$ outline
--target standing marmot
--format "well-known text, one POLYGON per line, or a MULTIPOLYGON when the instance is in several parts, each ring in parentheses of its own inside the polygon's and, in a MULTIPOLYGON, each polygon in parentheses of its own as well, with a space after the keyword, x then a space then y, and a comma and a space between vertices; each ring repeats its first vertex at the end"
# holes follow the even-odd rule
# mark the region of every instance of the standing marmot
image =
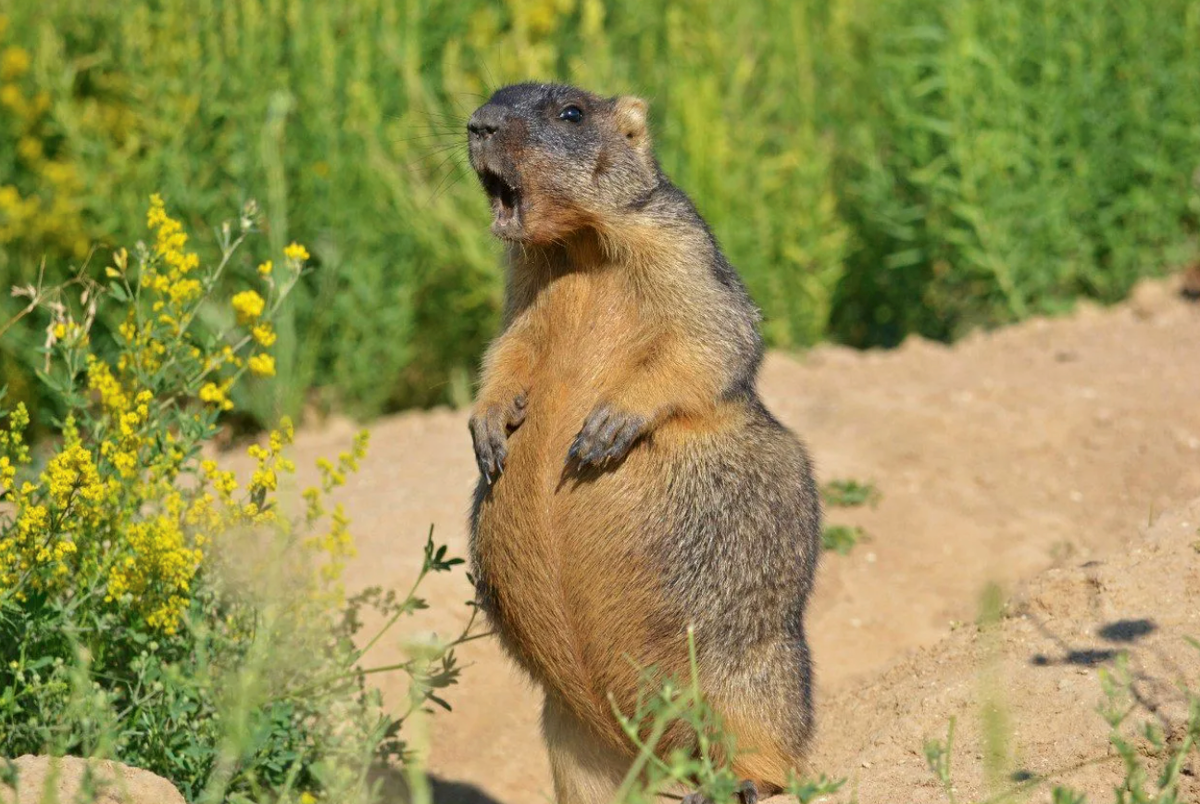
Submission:
POLYGON ((507 300, 502 331, 486 354, 470 428, 481 473, 472 514, 472 556, 480 601, 512 656, 546 691, 543 723, 559 804, 608 802, 628 768, 634 752, 611 711, 609 693, 623 712, 633 712, 640 665, 684 677, 687 669, 686 628, 694 626, 702 689, 736 740, 735 770, 749 781, 742 798, 777 791, 799 759, 812 727, 812 670, 802 621, 819 555, 820 507, 809 461, 802 444, 766 411, 754 388, 762 352, 757 310, 690 200, 663 175, 652 152, 643 100, 630 97, 607 99, 564 85, 521 84, 500 89, 468 122, 470 159, 492 204, 492 231, 507 242, 507 300))

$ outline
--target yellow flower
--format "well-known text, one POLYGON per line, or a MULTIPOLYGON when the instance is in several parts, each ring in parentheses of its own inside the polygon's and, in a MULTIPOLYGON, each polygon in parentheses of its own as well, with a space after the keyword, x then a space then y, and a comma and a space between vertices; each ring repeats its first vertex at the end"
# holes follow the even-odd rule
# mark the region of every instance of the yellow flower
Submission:
POLYGON ((180 279, 170 285, 167 292, 172 302, 178 306, 197 298, 200 294, 202 289, 201 283, 197 280, 193 279, 180 279))
POLYGON ((50 500, 57 509, 65 509, 71 502, 76 492, 85 502, 97 502, 104 496, 105 488, 101 482, 90 452, 81 445, 77 443, 67 447, 50 461, 41 476, 42 482, 48 487, 50 500))
POLYGON ((221 471, 214 460, 203 460, 201 464, 201 471, 204 478, 210 481, 223 500, 228 501, 239 486, 233 471, 221 471))
POLYGON ((263 353, 251 357, 246 363, 251 372, 256 375, 268 377, 275 375, 275 360, 271 355, 263 353))
POLYGON ((220 354, 220 359, 233 365, 240 367, 243 362, 241 358, 237 356, 232 347, 228 345, 226 345, 220 354))
POLYGON ((296 261, 303 261, 309 259, 310 255, 305 247, 295 242, 293 242, 284 249, 285 256, 296 261))
POLYGON ((252 322, 262 315, 265 308, 265 301, 256 291, 248 290, 237 294, 232 298, 231 303, 237 315, 238 321, 244 325, 252 322))
POLYGON ((12 489, 16 471, 8 456, 0 456, 0 492, 8 491, 12 489))
POLYGON ((186 523, 198 529, 195 539, 198 546, 202 546, 210 541, 209 533, 217 532, 222 526, 221 516, 215 506, 215 499, 211 494, 205 493, 193 500, 192 504, 185 516, 186 523))
POLYGON ((23 432, 29 423, 29 416, 24 403, 18 403, 15 409, 8 414, 8 430, 0 429, 0 447, 6 451, 15 465, 28 464, 31 459, 29 447, 24 441, 23 432))
POLYGON ((165 213, 164 202, 160 194, 155 193, 150 196, 150 206, 147 213, 147 224, 148 228, 156 228, 162 224, 167 218, 165 213))
POLYGON ((255 471, 252 476, 251 483, 251 488, 261 488, 271 492, 277 490, 277 476, 274 470, 268 469, 261 469, 255 471))
POLYGON ((15 430, 21 430, 28 426, 30 421, 28 412, 23 402, 20 402, 10 415, 11 427, 15 430))
POLYGON ((270 276, 273 271, 273 261, 267 260, 259 265, 257 269, 258 273, 263 276, 270 276))
MULTIPOLYGON (((21 405, 0 420, 0 549, 0 589, 14 601, 63 595, 73 589, 100 587, 100 599, 138 627, 174 634, 199 591, 201 568, 220 547, 221 535, 240 528, 268 527, 302 538, 310 536, 322 555, 322 572, 304 579, 317 592, 327 592, 344 565, 353 551, 348 519, 341 509, 326 511, 319 487, 305 493, 306 514, 294 519, 276 496, 296 467, 283 453, 294 437, 293 423, 285 419, 250 452, 255 467, 243 482, 197 452, 200 444, 211 438, 215 413, 232 408, 231 390, 243 367, 258 375, 274 375, 278 365, 269 351, 279 338, 266 313, 277 301, 272 264, 265 261, 259 269, 271 291, 238 293, 230 302, 246 334, 240 351, 186 331, 211 290, 211 270, 201 275, 197 256, 187 251, 188 237, 181 223, 168 215, 162 197, 154 195, 146 211, 150 245, 135 257, 141 268, 130 272, 127 251, 115 252, 105 274, 118 282, 135 281, 145 305, 121 311, 113 362, 87 357, 74 412, 86 426, 67 418, 60 443, 37 470, 30 470, 31 455, 22 433, 30 419, 21 405), (183 386, 201 405, 174 405, 183 386), (161 399, 144 386, 150 376, 165 389, 161 399), (164 366, 180 369, 177 378, 157 374, 164 366)), ((54 207, 25 209, 38 197, 24 198, 12 187, 0 186, 0 217, 25 222, 59 215, 54 207)), ((366 443, 359 438, 352 449, 323 465, 321 485, 340 485, 357 465, 366 443)), ((86 328, 60 315, 50 321, 50 336, 79 345, 87 355, 86 328)), ((48 168, 43 178, 66 194, 81 181, 69 166, 48 168)), ((296 275, 309 255, 303 245, 289 244, 285 267, 296 275)), ((22 109, 34 108, 14 84, 22 109)), ((26 142, 21 153, 33 154, 33 146, 26 142)))
POLYGON ((227 397, 228 384, 220 386, 213 382, 207 382, 199 389, 199 397, 202 401, 216 405, 224 410, 228 410, 232 409, 233 405, 232 401, 227 397))
POLYGON ((0 79, 7 80, 14 79, 22 75, 28 70, 30 63, 29 53, 24 49, 18 46, 12 46, 5 49, 0 55, 0 79))
POLYGON ((198 255, 184 250, 188 239, 179 221, 167 216, 161 195, 153 194, 147 214, 147 226, 156 233, 155 253, 161 257, 167 268, 167 275, 157 274, 148 281, 151 288, 160 293, 170 292, 172 301, 178 305, 190 300, 196 295, 199 287, 183 281, 181 277, 200 265, 198 255))
POLYGON ((321 490, 316 487, 308 487, 303 491, 302 496, 306 505, 306 522, 310 526, 326 513, 321 501, 321 490))
POLYGON ((132 452, 123 451, 115 453, 112 457, 112 464, 122 476, 128 478, 132 477, 137 466, 137 456, 132 452))
POLYGON ((14 214, 19 213, 22 207, 22 199, 17 189, 11 185, 0 185, 0 209, 4 209, 14 211, 14 214))
POLYGON ((283 416, 280 422, 280 430, 271 431, 269 434, 269 441, 270 451, 276 453, 280 452, 284 446, 291 444, 294 437, 294 428, 289 417, 283 416))
POLYGON ((311 549, 325 553, 326 562, 320 568, 321 577, 327 582, 333 582, 339 579, 345 567, 345 560, 356 555, 353 538, 348 529, 350 521, 341 505, 337 504, 331 515, 332 524, 330 530, 324 535, 311 537, 305 540, 305 545, 311 549))
POLYGON ((30 137, 23 137, 18 141, 17 148, 17 153, 25 162, 30 163, 36 162, 42 158, 44 152, 42 142, 36 138, 30 137))
POLYGON ((327 459, 322 457, 317 460, 316 464, 322 479, 322 487, 325 492, 329 492, 334 488, 344 485, 346 478, 344 471, 340 471, 334 467, 333 463, 327 459))
MULTIPOLYGON (((113 375, 108 364, 92 355, 87 356, 87 379, 88 389, 99 392, 103 406, 113 412, 119 413, 125 411, 129 405, 128 397, 121 385, 113 375)), ((122 330, 122 336, 126 335, 126 331, 122 330)))
POLYGON ((18 535, 25 538, 43 535, 49 522, 49 512, 45 505, 33 505, 25 508, 21 513, 17 521, 17 527, 18 535))
POLYGON ((252 328, 252 335, 255 341, 265 347, 270 347, 275 343, 277 338, 276 334, 268 323, 262 323, 252 328))
POLYGON ((202 555, 200 551, 188 546, 177 514, 171 511, 183 505, 178 492, 174 492, 163 501, 169 512, 128 526, 125 538, 130 554, 114 565, 109 574, 106 601, 121 601, 127 596, 145 616, 147 625, 169 634, 175 633, 179 620, 187 606, 191 582, 199 566, 202 555))
POLYGON ((0 104, 7 106, 19 112, 24 107, 24 99, 18 87, 13 84, 4 84, 0 89, 0 104))

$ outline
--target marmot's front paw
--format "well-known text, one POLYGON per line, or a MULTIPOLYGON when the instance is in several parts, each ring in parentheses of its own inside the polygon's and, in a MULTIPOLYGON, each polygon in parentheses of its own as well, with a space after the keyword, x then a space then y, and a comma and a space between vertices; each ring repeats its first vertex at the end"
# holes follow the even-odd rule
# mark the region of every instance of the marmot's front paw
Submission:
POLYGON ((509 431, 519 426, 525 418, 526 400, 525 395, 518 395, 508 405, 496 404, 486 404, 477 406, 469 421, 469 428, 471 433, 477 464, 481 473, 489 483, 502 472, 507 455, 507 442, 509 431))
POLYGON ((567 460, 577 462, 582 466, 604 464, 621 459, 645 430, 649 422, 646 417, 616 409, 606 404, 600 404, 588 417, 569 449, 567 460))

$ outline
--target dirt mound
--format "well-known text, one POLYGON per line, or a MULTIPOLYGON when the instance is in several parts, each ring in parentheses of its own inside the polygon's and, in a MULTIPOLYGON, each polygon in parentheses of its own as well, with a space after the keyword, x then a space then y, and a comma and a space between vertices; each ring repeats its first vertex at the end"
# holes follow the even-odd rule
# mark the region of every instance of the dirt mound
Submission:
MULTIPOLYGON (((1097 711, 1105 701, 1096 667, 1112 667, 1123 652, 1133 681, 1129 726, 1155 720, 1166 736, 1182 740, 1188 701, 1179 684, 1184 681, 1200 694, 1200 652, 1184 639, 1200 635, 1200 501, 1162 517, 1123 552, 1068 568, 1052 569, 1019 591, 1004 618, 992 626, 965 625, 935 646, 910 653, 875 680, 825 701, 825 722, 812 759, 815 768, 851 779, 860 803, 948 801, 922 750, 927 739, 945 739, 951 717, 956 723, 952 764, 956 795, 962 800, 976 800, 1045 777, 1088 794, 1091 801, 1106 801, 1124 776, 1120 758, 1109 748, 1109 726, 1097 711), (985 783, 986 722, 999 737, 993 780, 985 783)), ((1181 801, 1200 801, 1200 763, 1193 759, 1184 769, 1181 801)))
MULTIPOLYGON (((1102 748, 1104 723, 1092 711, 1098 691, 1094 667, 1060 660, 1072 650, 1113 650, 1095 628, 1123 620, 1152 622, 1156 630, 1130 648, 1159 645, 1169 659, 1184 623, 1174 623, 1172 612, 1189 607, 1176 585, 1122 613, 1120 597, 1096 598, 1113 611, 1099 615, 1077 573, 1105 572, 1139 528, 1200 495, 1200 306, 1183 300, 1179 281, 1143 284, 1128 303, 1108 310, 1086 307, 1067 319, 1039 320, 969 338, 951 348, 915 339, 890 352, 859 352, 827 345, 796 358, 773 353, 765 364, 761 388, 769 406, 810 444, 821 480, 849 477, 875 481, 884 496, 875 508, 830 511, 832 521, 863 526, 872 538, 845 557, 830 555, 821 571, 808 625, 819 670, 821 727, 813 758, 819 770, 844 773, 858 766, 861 800, 935 800, 921 752, 922 740, 945 731, 947 713, 971 710, 980 650, 957 623, 973 622, 984 585, 997 582, 1005 592, 1058 566, 1040 588, 1049 605, 1071 612, 1049 619, 1033 605, 1001 628, 1001 686, 1056 702, 1060 712, 1043 711, 1041 725, 1021 721, 1013 744, 1061 746, 1052 759, 1102 748), (1029 664, 1035 653, 1047 658, 1046 666, 1029 664)), ((464 412, 438 411, 400 415, 373 425, 372 454, 343 496, 358 538, 360 557, 347 574, 351 585, 406 589, 415 575, 428 526, 462 556, 465 552, 467 503, 475 474, 464 412)), ((502 802, 551 800, 548 769, 536 727, 540 700, 489 639, 465 646, 462 684, 447 695, 456 709, 435 719, 433 771, 502 802)), ((462 576, 432 578, 427 626, 447 632, 466 621, 469 590, 462 576)), ((343 423, 300 434, 296 450, 300 466, 344 447, 352 428, 343 423)), ((1131 580, 1153 590, 1159 566, 1146 551, 1142 563, 1128 563, 1131 580)), ((381 665, 399 656, 399 645, 379 645, 372 656, 381 665)), ((1039 772, 1038 755, 1027 752, 1011 772, 1039 772)), ((403 700, 398 680, 381 682, 389 700, 403 700)), ((960 743, 973 739, 964 713, 960 743)))
POLYGON ((150 772, 110 761, 81 759, 76 757, 53 758, 45 756, 26 755, 15 760, 13 764, 18 775, 15 793, 12 787, 0 784, 0 804, 77 804, 184 804, 184 797, 166 780, 150 772))

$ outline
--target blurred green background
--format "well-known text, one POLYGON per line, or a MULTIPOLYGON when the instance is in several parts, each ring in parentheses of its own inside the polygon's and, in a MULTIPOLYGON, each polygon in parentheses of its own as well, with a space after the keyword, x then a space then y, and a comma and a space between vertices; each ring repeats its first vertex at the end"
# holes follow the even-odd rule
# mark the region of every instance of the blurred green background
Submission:
MULTIPOLYGON (((502 280, 483 198, 465 165, 464 118, 496 85, 529 78, 567 80, 608 94, 634 92, 650 99, 658 151, 668 173, 696 200, 764 310, 766 337, 776 347, 795 348, 829 338, 860 346, 896 344, 911 332, 949 341, 970 329, 1068 309, 1077 297, 1117 301, 1138 277, 1167 271, 1195 258, 1200 215, 1200 0, 726 0, 654 3, 643 0, 451 0, 0 0, 0 322, 19 307, 6 288, 38 276, 65 277, 98 245, 89 269, 101 273, 111 247, 144 237, 146 198, 157 190, 198 239, 252 197, 266 209, 267 231, 228 279, 229 294, 248 286, 256 260, 294 239, 307 245, 317 265, 280 330, 278 397, 241 400, 258 417, 313 406, 367 416, 403 406, 467 402, 477 357, 497 322, 502 280)), ((0 340, 0 373, 12 399, 31 397, 41 335, 33 324, 0 340)))

